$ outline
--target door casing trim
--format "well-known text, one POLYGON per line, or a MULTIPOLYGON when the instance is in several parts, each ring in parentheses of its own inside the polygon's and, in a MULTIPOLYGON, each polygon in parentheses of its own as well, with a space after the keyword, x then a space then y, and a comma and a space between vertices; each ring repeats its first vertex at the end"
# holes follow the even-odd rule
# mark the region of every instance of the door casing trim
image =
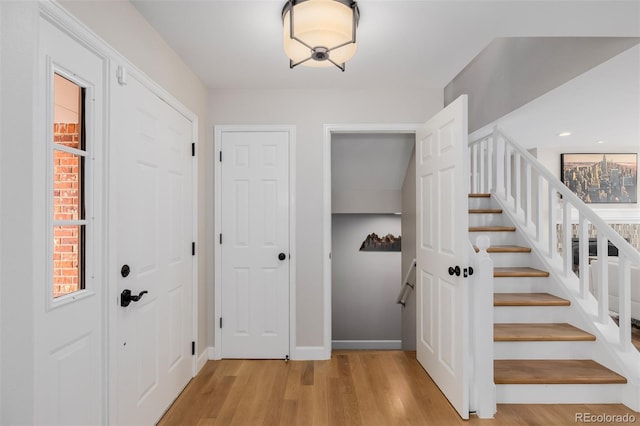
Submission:
POLYGON ((402 124, 325 124, 323 142, 323 340, 322 359, 330 359, 332 346, 332 312, 331 308, 332 300, 332 272, 331 259, 332 237, 332 205, 331 200, 332 196, 331 173, 331 144, 332 134, 337 133, 400 133, 415 134, 420 125, 408 123, 402 124))

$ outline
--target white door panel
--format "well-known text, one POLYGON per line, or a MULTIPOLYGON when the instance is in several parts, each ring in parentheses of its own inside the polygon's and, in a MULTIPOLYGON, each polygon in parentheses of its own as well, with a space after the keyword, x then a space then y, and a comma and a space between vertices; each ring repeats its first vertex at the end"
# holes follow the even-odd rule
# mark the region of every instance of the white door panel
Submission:
POLYGON ((417 133, 417 208, 418 226, 417 259, 418 282, 417 289, 417 358, 458 412, 462 418, 467 419, 469 412, 469 375, 466 355, 469 343, 467 280, 448 273, 449 266, 468 267, 468 215, 467 204, 468 194, 467 181, 468 173, 465 155, 467 148, 467 98, 464 94, 427 122, 417 133))
MULTIPOLYGON (((105 423, 106 415, 104 374, 106 370, 104 309, 105 301, 102 252, 104 219, 101 208, 102 165, 104 161, 103 117, 105 101, 104 87, 105 83, 104 61, 93 52, 45 19, 39 18, 39 42, 41 105, 40 122, 45 129, 36 158, 46 158, 47 164, 42 164, 42 175, 51 183, 46 195, 38 196, 50 205, 42 211, 42 215, 34 218, 34 223, 51 225, 54 218, 53 184, 55 171, 46 176, 44 170, 49 170, 54 163, 52 154, 48 156, 41 154, 50 150, 53 142, 54 101, 54 75, 59 74, 77 86, 86 89, 84 108, 86 121, 84 125, 87 157, 93 160, 85 162, 85 171, 78 174, 85 184, 86 216, 90 219, 86 227, 85 257, 83 267, 85 288, 57 298, 53 298, 53 226, 48 226, 46 248, 46 278, 39 283, 42 287, 36 294, 34 305, 35 350, 34 355, 35 382, 34 415, 35 423, 50 425, 93 425, 105 423)), ((37 185, 42 185, 38 176, 37 185)))
POLYGON ((118 293, 130 288, 132 295, 148 292, 125 307, 117 306, 117 411, 117 424, 154 424, 192 378, 193 298, 193 261, 191 243, 193 239, 191 143, 193 139, 191 122, 149 90, 131 75, 127 85, 113 87, 114 115, 112 168, 116 185, 114 195, 117 211, 114 223, 117 229, 115 256, 118 270, 126 263, 131 271, 125 278, 118 273, 118 293))
POLYGON ((221 166, 221 206, 222 252, 221 256, 222 278, 221 292, 222 308, 222 356, 226 358, 284 358, 289 352, 289 132, 275 132, 223 132, 221 143, 223 158, 221 166), (280 252, 286 256, 281 261, 278 257, 280 252))

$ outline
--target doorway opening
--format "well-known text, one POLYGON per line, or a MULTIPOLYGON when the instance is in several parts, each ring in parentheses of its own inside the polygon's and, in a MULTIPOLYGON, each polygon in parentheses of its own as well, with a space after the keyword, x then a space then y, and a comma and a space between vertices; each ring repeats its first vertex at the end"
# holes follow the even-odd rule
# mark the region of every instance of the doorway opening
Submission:
MULTIPOLYGON (((361 126, 327 126, 325 136, 325 244, 328 254, 325 265, 326 315, 327 348, 336 349, 415 349, 415 316, 408 318, 403 307, 395 301, 402 282, 404 258, 410 255, 404 252, 408 249, 414 254, 416 247, 406 247, 402 237, 404 232, 403 203, 415 206, 415 170, 411 165, 414 161, 415 125, 361 126), (411 323, 413 333, 402 332, 411 323)), ((414 221, 413 229, 415 234, 415 212, 408 212, 414 221)))

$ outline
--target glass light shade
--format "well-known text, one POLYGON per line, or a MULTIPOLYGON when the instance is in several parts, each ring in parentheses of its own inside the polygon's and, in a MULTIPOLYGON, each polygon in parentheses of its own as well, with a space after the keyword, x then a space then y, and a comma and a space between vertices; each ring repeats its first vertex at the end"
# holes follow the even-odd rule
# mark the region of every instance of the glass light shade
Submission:
MULTIPOLYGON (((356 43, 350 43, 352 41, 354 20, 353 15, 354 11, 343 3, 333 0, 307 0, 293 6, 294 10, 294 36, 312 47, 323 47, 329 49, 348 43, 348 44, 329 52, 329 58, 337 64, 342 64, 354 56, 356 49, 356 43)), ((305 60, 311 56, 311 51, 307 46, 290 37, 290 20, 291 12, 287 11, 283 19, 284 31, 284 49, 287 56, 295 63, 305 60)), ((328 60, 321 61, 310 59, 301 64, 310 67, 326 67, 335 66, 328 60)))

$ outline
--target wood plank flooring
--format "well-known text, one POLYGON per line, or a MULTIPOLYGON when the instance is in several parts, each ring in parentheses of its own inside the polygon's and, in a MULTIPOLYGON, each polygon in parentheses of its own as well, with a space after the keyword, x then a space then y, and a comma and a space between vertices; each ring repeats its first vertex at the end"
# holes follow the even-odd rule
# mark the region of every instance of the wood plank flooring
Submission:
POLYGON ((306 426, 325 425, 329 426, 464 425, 574 425, 576 413, 634 415, 640 425, 640 415, 622 405, 499 405, 495 419, 481 420, 472 415, 468 422, 461 419, 415 359, 415 352, 389 351, 333 351, 332 360, 323 361, 239 360, 209 361, 187 387, 161 420, 158 425, 233 425, 252 426, 265 425, 306 426))

